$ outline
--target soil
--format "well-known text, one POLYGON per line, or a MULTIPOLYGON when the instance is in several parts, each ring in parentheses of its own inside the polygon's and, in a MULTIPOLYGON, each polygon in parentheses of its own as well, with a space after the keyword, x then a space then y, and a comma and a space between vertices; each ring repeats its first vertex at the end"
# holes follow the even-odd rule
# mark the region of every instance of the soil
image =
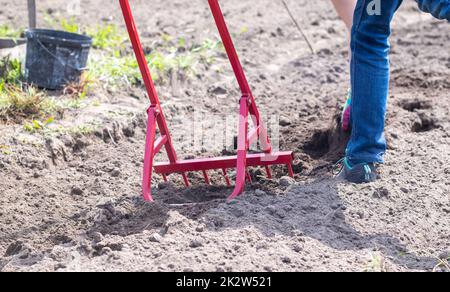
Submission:
MULTIPOLYGON (((235 40, 259 106, 268 115, 280 119, 280 149, 296 152, 295 180, 286 179, 287 171, 281 167, 275 169, 276 179, 263 178, 261 170, 255 168, 251 173, 255 181, 239 199, 227 204, 225 198, 231 193, 217 173, 213 175, 214 186, 204 186, 198 174, 190 174, 194 187, 184 188, 179 177, 173 176, 172 183, 161 183, 161 177, 154 178, 156 204, 145 203, 139 194, 146 121, 145 110, 148 104, 143 88, 122 88, 113 92, 99 89, 94 98, 101 100, 100 106, 70 111, 60 123, 68 125, 95 121, 98 128, 91 134, 49 136, 26 133, 21 125, 0 125, 0 271, 431 271, 450 258, 450 53, 450 26, 417 11, 415 1, 406 1, 395 18, 392 40, 392 84, 387 121, 388 154, 378 182, 365 185, 338 183, 332 176, 333 165, 342 155, 346 138, 335 131, 338 114, 348 87, 348 64, 347 33, 329 1, 290 1, 291 8, 314 45, 318 54, 312 55, 281 4, 271 0, 227 0, 222 5, 233 32, 235 40)), ((194 109, 201 112, 204 121, 213 116, 237 115, 238 91, 225 56, 219 56, 216 67, 202 67, 193 78, 181 82, 160 84, 158 88, 180 158, 217 156, 226 151, 205 146, 195 152, 187 136, 186 121, 192 120, 194 109)), ((165 1, 136 1, 133 6, 145 45, 150 46, 161 39, 162 34, 185 37, 190 42, 218 36, 206 1, 179 0, 165 1)), ((83 0, 77 21, 90 25, 104 21, 114 22, 123 28, 118 1, 83 0)), ((19 27, 26 26, 26 1, 1 1, 0 22, 19 27)), ((45 12, 67 16, 67 4, 54 0, 41 0, 39 4, 40 17, 45 12)))

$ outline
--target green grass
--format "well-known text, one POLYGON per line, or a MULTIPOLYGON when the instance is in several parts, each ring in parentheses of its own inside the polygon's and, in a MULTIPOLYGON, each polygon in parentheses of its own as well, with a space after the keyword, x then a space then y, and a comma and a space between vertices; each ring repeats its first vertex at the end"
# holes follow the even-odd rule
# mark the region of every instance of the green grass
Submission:
MULTIPOLYGON (((102 83, 110 87, 119 86, 123 84, 131 86, 135 86, 141 83, 141 76, 138 64, 133 54, 118 58, 111 55, 103 55, 101 56, 92 56, 89 63, 90 72, 102 83)), ((148 65, 153 78, 157 82, 162 81, 167 78, 172 71, 179 68, 186 71, 190 64, 191 60, 184 59, 180 56, 176 56, 172 54, 164 55, 163 54, 154 52, 147 56, 148 65)))
POLYGON ((5 86, 8 84, 18 84, 21 82, 22 76, 22 66, 21 62, 17 59, 12 59, 8 56, 1 59, 0 60, 0 92, 1 94, 4 90, 5 86))
POLYGON ((65 85, 65 87, 63 90, 63 94, 66 96, 71 97, 74 99, 85 99, 93 90, 96 84, 96 80, 92 73, 88 71, 84 71, 80 78, 77 82, 71 82, 65 85))
POLYGON ((11 154, 11 150, 10 146, 6 145, 4 145, 0 144, 0 153, 4 155, 9 155, 11 154))
POLYGON ((30 122, 25 122, 24 126, 24 130, 28 132, 33 133, 46 129, 48 125, 52 124, 54 122, 54 118, 55 117, 51 116, 50 117, 42 121, 37 120, 33 120, 30 122))
MULTIPOLYGON (((93 48, 98 50, 91 52, 88 66, 90 69, 90 77, 109 89, 115 89, 124 85, 129 86, 137 86, 141 85, 141 76, 137 62, 131 50, 124 45, 128 43, 128 38, 125 32, 121 31, 115 24, 103 23, 99 25, 82 27, 76 23, 75 18, 67 19, 62 18, 58 19, 47 15, 45 18, 51 26, 75 33, 84 33, 93 38, 93 48)), ((187 41, 184 37, 177 38, 167 34, 162 34, 162 44, 156 45, 153 51, 147 55, 147 59, 150 71, 155 82, 160 83, 164 83, 174 73, 182 74, 188 77, 196 75, 198 65, 202 63, 209 65, 214 62, 218 52, 223 52, 223 46, 221 41, 207 39, 199 44, 195 44, 189 47, 187 41)))
POLYGON ((63 95, 57 98, 48 96, 45 91, 40 90, 32 86, 25 85, 22 81, 22 66, 19 60, 7 57, 0 60, 0 121, 7 122, 17 122, 28 121, 24 129, 36 131, 48 124, 49 119, 53 122, 54 117, 61 116, 65 110, 72 109, 79 109, 85 107, 84 101, 91 88, 93 81, 89 74, 85 74, 81 77, 80 81, 68 84, 64 90, 63 95))
MULTIPOLYGON (((163 83, 168 80, 173 73, 179 73, 189 77, 194 76, 198 70, 199 64, 210 64, 214 62, 215 58, 223 49, 222 43, 217 41, 207 40, 202 43, 186 49, 186 40, 180 37, 175 44, 168 43, 147 55, 146 57, 152 77, 156 83, 163 83)), ((129 86, 136 86, 141 84, 141 76, 138 64, 134 55, 130 54, 118 57, 113 54, 104 53, 100 54, 92 54, 89 63, 90 73, 103 84, 113 88, 125 84, 129 86)))
POLYGON ((46 22, 51 26, 57 29, 61 29, 68 32, 73 33, 85 34, 89 36, 93 39, 93 48, 103 50, 108 50, 112 52, 117 56, 117 53, 123 48, 123 44, 126 42, 127 38, 123 32, 119 31, 118 27, 114 24, 110 24, 105 22, 101 24, 94 26, 81 26, 77 24, 75 18, 66 19, 62 18, 59 20, 48 15, 45 18, 46 22))
POLYGON ((100 129, 100 123, 96 122, 97 121, 94 121, 90 122, 78 125, 72 127, 68 127, 58 126, 50 128, 44 128, 44 134, 47 135, 52 135, 67 134, 77 136, 84 136, 93 134, 99 127, 100 129))
MULTIPOLYGON (((88 74, 89 82, 80 81, 80 84, 68 84, 64 93, 71 95, 76 95, 80 98, 84 98, 97 80, 106 87, 118 87, 123 85, 136 86, 141 84, 141 76, 137 62, 130 49, 124 50, 128 39, 125 33, 119 30, 116 25, 105 23, 95 26, 80 27, 74 18, 67 19, 63 18, 59 19, 46 14, 45 19, 50 26, 74 33, 85 33, 93 38, 93 47, 99 51, 92 51, 89 63, 90 70, 88 74)), ((155 82, 164 83, 174 73, 182 74, 188 77, 195 76, 199 64, 212 64, 218 54, 224 50, 221 41, 206 39, 202 43, 189 46, 187 40, 183 37, 176 38, 165 33, 162 37, 163 44, 157 45, 151 53, 146 56, 152 76, 155 82)), ((16 84, 21 77, 21 64, 16 60, 8 60, 6 65, 0 62, 0 72, 7 72, 7 76, 0 76, 0 93, 6 83, 16 84)))
POLYGON ((14 38, 12 39, 20 38, 21 34, 23 33, 23 29, 13 29, 6 25, 0 25, 0 37, 5 38, 14 38))
POLYGON ((114 55, 118 56, 117 51, 123 48, 124 43, 127 39, 125 35, 119 32, 119 30, 116 25, 112 24, 102 23, 104 24, 98 25, 94 28, 87 28, 86 32, 88 36, 92 37, 93 41, 93 46, 94 48, 103 50, 112 49, 114 53, 114 55))
POLYGON ((10 57, 0 58, 0 120, 5 121, 19 121, 29 119, 41 118, 45 115, 58 112, 59 106, 52 100, 48 98, 45 92, 39 90, 32 86, 27 86, 22 83, 22 63, 17 59, 11 59, 10 57))
POLYGON ((78 24, 76 24, 75 19, 76 18, 67 19, 62 19, 60 21, 60 25, 63 30, 72 33, 80 33, 80 28, 78 24))
POLYGON ((61 108, 53 99, 48 98, 45 93, 31 86, 22 87, 15 85, 7 85, 0 94, 0 119, 4 121, 19 121, 29 119, 41 118, 47 115, 53 115, 59 112, 61 108))

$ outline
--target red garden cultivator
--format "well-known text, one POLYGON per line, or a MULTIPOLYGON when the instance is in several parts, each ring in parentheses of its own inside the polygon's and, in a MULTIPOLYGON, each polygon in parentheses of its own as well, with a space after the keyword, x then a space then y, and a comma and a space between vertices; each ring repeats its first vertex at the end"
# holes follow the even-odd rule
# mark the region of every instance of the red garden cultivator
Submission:
POLYGON ((290 176, 293 176, 293 152, 273 152, 267 133, 260 116, 259 112, 236 51, 219 4, 217 0, 208 0, 213 15, 221 37, 241 90, 239 127, 237 156, 206 159, 178 160, 151 75, 148 65, 139 37, 128 0, 120 0, 121 7, 133 47, 148 94, 151 104, 148 110, 148 118, 143 177, 143 196, 146 201, 153 201, 151 192, 152 172, 162 175, 165 182, 170 174, 181 174, 187 187, 190 185, 186 173, 191 172, 203 172, 206 183, 210 182, 207 171, 216 170, 222 171, 228 186, 232 185, 226 171, 231 168, 236 168, 236 186, 229 200, 236 198, 244 191, 246 180, 252 181, 246 167, 265 167, 268 178, 272 177, 270 165, 287 165, 290 176), (163 147, 166 149, 169 161, 164 163, 154 163, 154 157, 163 147), (259 141, 263 152, 259 154, 249 154, 248 150, 253 143, 259 141), (254 123, 254 128, 249 131, 249 115, 254 123), (160 132, 160 137, 156 139, 156 126, 160 132))

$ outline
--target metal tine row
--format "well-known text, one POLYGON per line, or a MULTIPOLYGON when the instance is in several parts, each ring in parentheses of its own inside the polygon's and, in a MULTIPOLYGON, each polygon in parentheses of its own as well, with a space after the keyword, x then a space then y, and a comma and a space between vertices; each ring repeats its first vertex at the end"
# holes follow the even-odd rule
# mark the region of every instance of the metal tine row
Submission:
MULTIPOLYGON (((231 185, 231 181, 229 177, 228 176, 227 169, 222 169, 222 173, 225 179, 226 184, 229 188, 231 185)), ((211 181, 208 174, 206 170, 203 170, 202 172, 205 182, 207 185, 211 185, 211 181)), ((269 166, 265 166, 266 174, 268 179, 272 179, 273 177, 272 172, 269 166)), ((188 187, 190 186, 190 183, 186 173, 182 173, 183 180, 185 185, 188 187)), ((290 176, 293 177, 294 175, 292 164, 287 164, 288 171, 290 176)), ((246 174, 246 178, 251 185, 252 181, 252 178, 249 172, 247 170, 246 174)), ((164 182, 168 182, 168 177, 166 174, 162 174, 162 175, 164 182)))

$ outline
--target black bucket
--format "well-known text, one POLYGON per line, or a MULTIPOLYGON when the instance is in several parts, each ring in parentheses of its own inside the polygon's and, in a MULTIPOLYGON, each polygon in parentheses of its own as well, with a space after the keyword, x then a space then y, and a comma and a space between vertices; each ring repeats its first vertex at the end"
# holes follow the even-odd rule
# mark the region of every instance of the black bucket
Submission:
POLYGON ((92 39, 87 36, 60 31, 37 29, 26 31, 27 45, 27 49, 25 69, 25 77, 28 83, 33 84, 39 87, 54 90, 63 88, 68 83, 78 81, 82 73, 86 69, 89 52, 92 44, 92 39))

